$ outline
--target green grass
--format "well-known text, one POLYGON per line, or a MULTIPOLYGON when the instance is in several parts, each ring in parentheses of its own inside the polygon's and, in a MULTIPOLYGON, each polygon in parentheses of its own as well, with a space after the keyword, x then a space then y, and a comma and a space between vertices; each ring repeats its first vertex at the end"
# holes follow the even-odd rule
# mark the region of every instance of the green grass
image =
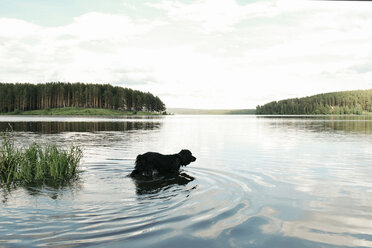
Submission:
POLYGON ((0 113, 3 115, 81 115, 90 116, 94 115, 103 116, 110 116, 133 115, 159 115, 159 113, 139 111, 126 111, 109 109, 89 108, 66 107, 64 108, 50 108, 39 110, 22 111, 18 110, 12 112, 4 113, 0 113))
POLYGON ((9 185, 13 183, 20 184, 41 184, 54 185, 63 184, 77 178, 79 162, 82 156, 82 152, 80 148, 72 145, 68 150, 61 149, 53 145, 42 146, 35 143, 31 144, 28 148, 22 149, 18 149, 14 146, 14 142, 10 132, 5 132, 2 136, 2 142, 0 148, 0 179, 1 185, 9 185))

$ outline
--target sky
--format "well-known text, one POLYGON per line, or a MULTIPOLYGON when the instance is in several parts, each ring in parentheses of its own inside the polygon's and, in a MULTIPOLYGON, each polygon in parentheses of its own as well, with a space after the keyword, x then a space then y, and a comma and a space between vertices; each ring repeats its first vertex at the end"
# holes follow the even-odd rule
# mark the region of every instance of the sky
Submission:
POLYGON ((167 107, 218 109, 254 108, 270 101, 329 92, 372 88, 372 3, 363 1, 249 0, 68 0, 0 0, 0 82, 18 82, 41 83, 55 81, 67 82, 106 83, 153 93, 161 98, 167 107))

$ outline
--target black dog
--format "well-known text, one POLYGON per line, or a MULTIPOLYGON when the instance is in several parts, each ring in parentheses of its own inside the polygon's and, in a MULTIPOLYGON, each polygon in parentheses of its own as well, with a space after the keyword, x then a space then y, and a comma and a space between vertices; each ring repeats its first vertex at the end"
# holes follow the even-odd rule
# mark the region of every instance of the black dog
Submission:
POLYGON ((148 152, 144 154, 137 156, 135 164, 135 168, 130 175, 133 176, 141 175, 144 176, 151 176, 156 173, 163 174, 177 174, 181 166, 185 166, 196 160, 196 159, 189 150, 181 150, 178 154, 166 155, 154 152, 148 152))

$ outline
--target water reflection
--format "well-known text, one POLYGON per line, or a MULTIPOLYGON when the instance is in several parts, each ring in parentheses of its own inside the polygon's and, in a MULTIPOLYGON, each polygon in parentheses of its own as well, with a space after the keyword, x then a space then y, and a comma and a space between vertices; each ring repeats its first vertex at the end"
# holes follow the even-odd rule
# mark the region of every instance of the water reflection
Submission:
POLYGON ((277 217, 278 213, 276 209, 270 207, 266 207, 261 211, 260 216, 265 218, 267 222, 259 227, 265 235, 273 235, 280 233, 286 237, 299 240, 303 243, 308 242, 313 242, 313 246, 325 246, 324 243, 338 247, 372 247, 372 241, 370 233, 372 232, 371 223, 367 216, 352 216, 345 217, 345 215, 338 214, 334 212, 324 211, 315 211, 307 212, 302 219, 294 220, 283 220, 277 217))
POLYGON ((12 130, 18 132, 32 132, 46 134, 52 134, 66 132, 89 132, 112 131, 120 131, 143 130, 147 130, 160 129, 162 122, 139 122, 133 121, 121 122, 115 121, 117 122, 0 122, 0 131, 8 130, 11 125, 12 130))
POLYGON ((177 175, 167 176, 159 176, 151 178, 141 177, 133 178, 136 187, 136 191, 137 195, 151 194, 155 194, 163 190, 169 189, 170 188, 176 185, 186 185, 196 179, 184 172, 181 173, 177 175))
POLYGON ((29 195, 35 197, 45 196, 55 200, 57 199, 66 192, 72 193, 77 192, 83 188, 81 179, 78 177, 71 181, 63 181, 58 182, 48 181, 43 184, 37 183, 39 184, 33 183, 23 183, 17 182, 10 184, 0 184, 2 202, 5 203, 7 202, 8 198, 12 196, 13 192, 20 191, 24 191, 29 195))
POLYGON ((257 116, 258 119, 265 119, 269 120, 268 124, 274 128, 282 128, 301 129, 309 130, 315 132, 326 132, 335 131, 353 133, 372 134, 372 116, 257 116))

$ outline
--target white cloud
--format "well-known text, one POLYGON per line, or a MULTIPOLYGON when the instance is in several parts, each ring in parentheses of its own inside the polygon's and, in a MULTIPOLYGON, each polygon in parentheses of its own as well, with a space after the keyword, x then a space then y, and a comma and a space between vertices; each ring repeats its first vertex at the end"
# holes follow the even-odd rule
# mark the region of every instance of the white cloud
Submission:
POLYGON ((118 49, 130 39, 142 35, 159 23, 134 23, 127 17, 123 16, 93 13, 78 16, 73 23, 69 25, 60 27, 43 27, 18 20, 4 18, 0 19, 0 47, 2 54, 0 59, 2 67, 1 81, 23 81, 40 82, 54 80, 85 81, 104 81, 108 82, 114 79, 108 74, 108 69, 115 65, 115 61, 126 60, 134 60, 135 55, 131 54, 132 57, 128 58, 125 54, 117 54, 118 49), (14 73, 18 71, 27 72, 23 74, 14 73))
POLYGON ((160 3, 154 3, 148 5, 160 9, 167 11, 171 19, 176 20, 181 20, 194 22, 197 26, 201 23, 203 28, 208 31, 226 31, 231 29, 231 26, 237 23, 247 16, 247 7, 239 6, 234 0, 224 1, 202 0, 192 4, 186 4, 178 2, 172 1, 167 0, 160 3))
POLYGON ((241 5, 233 0, 212 1, 208 0, 198 0, 188 4, 172 1, 165 1, 147 5, 156 10, 163 9, 163 14, 133 19, 127 15, 91 13, 76 17, 71 24, 57 27, 44 27, 16 19, 0 18, 0 81, 15 82, 75 81, 112 83, 152 92, 160 96, 169 107, 236 108, 254 107, 259 104, 288 97, 304 96, 327 91, 367 88, 372 88, 372 72, 367 68, 372 58, 371 6, 363 3, 308 1, 269 0, 241 5))
POLYGON ((132 21, 129 17, 120 15, 113 15, 98 13, 89 13, 75 18, 75 21, 71 24, 61 28, 56 29, 56 33, 63 33, 72 35, 82 37, 87 40, 104 39, 117 39, 122 40, 126 38, 130 38, 132 36, 139 35, 147 32, 154 26, 158 24, 158 22, 152 23, 137 23, 132 21))

